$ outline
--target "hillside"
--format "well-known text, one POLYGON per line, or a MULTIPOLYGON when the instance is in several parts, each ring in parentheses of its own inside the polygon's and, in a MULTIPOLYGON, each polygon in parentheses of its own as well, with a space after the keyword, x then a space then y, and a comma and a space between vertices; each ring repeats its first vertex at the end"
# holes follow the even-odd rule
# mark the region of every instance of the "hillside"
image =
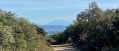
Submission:
POLYGON ((59 32, 63 32, 67 27, 68 26, 73 23, 71 22, 70 22, 63 20, 57 19, 55 20, 50 22, 44 25, 40 25, 38 26, 45 29, 45 30, 48 34, 49 35, 55 34, 59 32))
POLYGON ((63 32, 66 28, 68 26, 58 25, 39 25, 39 27, 44 28, 47 33, 48 31, 48 35, 50 35, 55 34, 59 32, 63 32))
POLYGON ((63 20, 57 19, 55 20, 50 22, 45 25, 58 25, 59 26, 60 25, 65 26, 69 26, 69 25, 73 23, 71 22, 70 22, 63 20))

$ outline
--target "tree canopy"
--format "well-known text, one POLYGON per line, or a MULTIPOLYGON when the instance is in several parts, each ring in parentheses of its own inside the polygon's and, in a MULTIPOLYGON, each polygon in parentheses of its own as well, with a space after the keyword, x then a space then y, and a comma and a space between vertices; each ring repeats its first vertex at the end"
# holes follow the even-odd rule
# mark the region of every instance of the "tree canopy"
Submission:
POLYGON ((53 39, 57 41, 52 44, 59 44, 70 43, 74 45, 82 51, 110 51, 108 50, 112 51, 119 50, 119 38, 117 37, 119 37, 118 33, 119 35, 119 10, 117 9, 108 9, 104 11, 100 9, 96 3, 97 2, 91 2, 93 3, 89 3, 89 8, 84 11, 80 12, 77 16, 77 18, 74 23, 74 24, 71 25, 67 27, 67 29, 63 32, 53 35, 52 36, 53 39))
POLYGON ((22 18, 17 18, 14 13, 10 12, 8 12, 0 10, 0 51, 49 51, 48 43, 46 42, 46 38, 45 38, 47 33, 46 33, 44 29, 39 27, 36 25, 32 24, 28 21, 25 19, 21 17, 22 18))

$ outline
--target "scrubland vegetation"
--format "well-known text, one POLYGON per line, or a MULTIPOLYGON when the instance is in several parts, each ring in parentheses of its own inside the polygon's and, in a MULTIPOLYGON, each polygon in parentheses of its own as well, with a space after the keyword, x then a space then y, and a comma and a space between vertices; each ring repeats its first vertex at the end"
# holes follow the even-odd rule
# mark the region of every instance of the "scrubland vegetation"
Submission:
POLYGON ((47 42, 46 41, 47 37, 46 39, 46 34, 48 34, 44 31, 45 30, 41 28, 36 25, 32 24, 27 20, 21 17, 22 18, 17 18, 15 14, 13 13, 0 10, 0 51, 50 51, 50 49, 47 42))
POLYGON ((0 51, 49 51, 52 49, 48 46, 51 44, 71 44, 81 51, 119 51, 119 8, 115 9, 109 9, 103 10, 97 6, 96 2, 93 2, 89 4, 89 8, 84 10, 85 11, 80 12, 77 16, 77 18, 74 22, 74 24, 72 24, 65 29, 64 32, 60 32, 60 33, 49 36, 46 36, 47 34, 44 29, 39 27, 36 25, 31 23, 27 20, 21 17, 22 18, 15 17, 17 16, 13 13, 0 10, 0 51))
POLYGON ((77 18, 74 22, 74 24, 72 24, 69 26, 67 28, 64 32, 61 32, 57 34, 55 34, 51 36, 50 37, 54 40, 49 43, 54 44, 62 44, 69 43, 73 45, 79 49, 81 51, 119 51, 119 11, 118 7, 117 9, 111 9, 101 10, 96 3, 97 2, 93 2, 89 4, 89 8, 84 10, 85 11, 80 12, 77 16, 77 18))

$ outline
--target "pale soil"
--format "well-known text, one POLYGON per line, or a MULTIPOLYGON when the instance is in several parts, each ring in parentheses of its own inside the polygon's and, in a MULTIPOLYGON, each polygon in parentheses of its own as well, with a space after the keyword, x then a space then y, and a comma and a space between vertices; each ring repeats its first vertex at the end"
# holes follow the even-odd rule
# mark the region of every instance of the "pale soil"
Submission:
POLYGON ((52 48, 53 46, 53 51, 79 51, 70 45, 51 45, 52 48))

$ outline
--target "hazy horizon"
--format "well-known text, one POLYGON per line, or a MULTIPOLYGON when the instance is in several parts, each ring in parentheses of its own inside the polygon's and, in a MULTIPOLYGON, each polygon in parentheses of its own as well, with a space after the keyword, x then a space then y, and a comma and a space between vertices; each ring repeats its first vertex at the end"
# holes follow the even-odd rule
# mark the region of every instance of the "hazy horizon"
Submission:
POLYGON ((27 19, 32 23, 41 25, 46 24, 50 22, 59 19, 57 20, 62 20, 66 21, 71 22, 76 19, 76 15, 82 11, 88 8, 88 4, 91 2, 95 1, 99 6, 100 8, 104 10, 107 9, 118 8, 119 6, 118 0, 84 0, 86 1, 80 0, 57 0, 59 1, 53 0, 0 0, 0 7, 1 7, 0 9, 7 11, 12 11, 10 12, 16 13, 17 17, 23 17, 27 19))

